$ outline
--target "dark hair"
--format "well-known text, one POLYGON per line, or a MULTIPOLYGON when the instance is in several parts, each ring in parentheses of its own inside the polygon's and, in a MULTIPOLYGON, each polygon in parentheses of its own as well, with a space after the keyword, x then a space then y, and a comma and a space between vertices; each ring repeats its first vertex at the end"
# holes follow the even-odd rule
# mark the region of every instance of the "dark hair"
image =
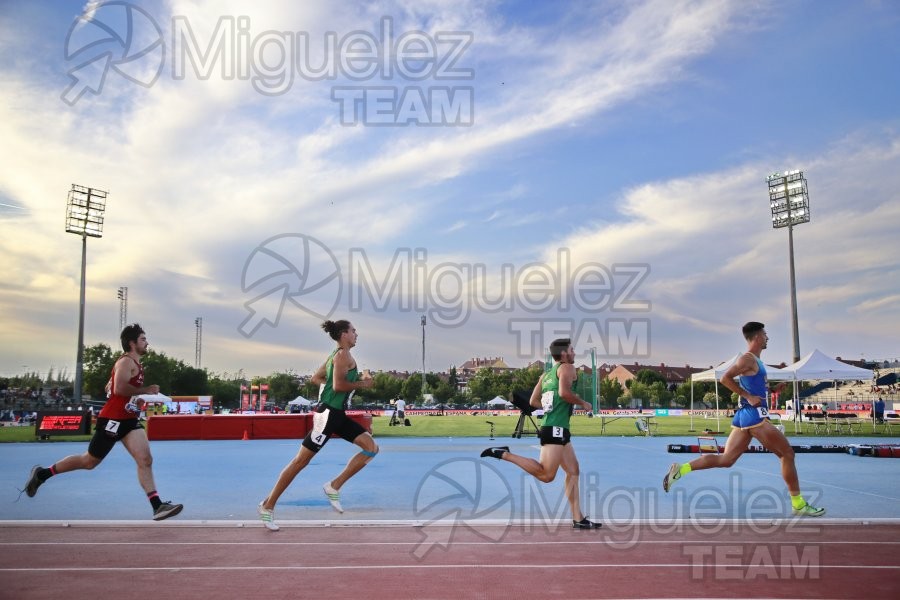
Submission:
POLYGON ((571 344, 571 338, 560 338, 551 342, 549 349, 553 359, 558 361, 564 352, 566 352, 571 344))
POLYGON ((330 321, 322 322, 321 327, 334 341, 339 341, 342 334, 348 331, 350 327, 350 322, 346 320, 330 321))
POLYGON ((746 323, 742 328, 742 332, 744 336, 747 340, 751 339, 755 334, 761 331, 765 328, 765 324, 758 322, 751 322, 746 323))
POLYGON ((141 334, 146 334, 139 324, 135 323, 125 327, 120 334, 120 339, 122 347, 125 352, 129 352, 131 350, 130 346, 130 342, 138 343, 137 342, 141 334))

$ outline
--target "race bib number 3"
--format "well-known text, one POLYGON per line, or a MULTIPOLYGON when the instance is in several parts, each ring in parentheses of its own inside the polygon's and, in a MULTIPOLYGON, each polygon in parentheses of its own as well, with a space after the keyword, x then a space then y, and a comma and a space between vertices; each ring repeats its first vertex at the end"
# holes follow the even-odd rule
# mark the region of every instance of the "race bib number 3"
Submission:
POLYGON ((564 437, 563 434, 563 428, 558 426, 554 426, 552 429, 552 437, 561 439, 564 437))

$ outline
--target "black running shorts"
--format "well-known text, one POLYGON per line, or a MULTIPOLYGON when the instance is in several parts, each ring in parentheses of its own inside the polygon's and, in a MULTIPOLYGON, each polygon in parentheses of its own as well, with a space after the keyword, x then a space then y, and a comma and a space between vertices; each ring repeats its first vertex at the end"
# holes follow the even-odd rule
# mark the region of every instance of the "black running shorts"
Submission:
POLYGON ((335 434, 351 443, 361 434, 367 432, 362 426, 348 417, 345 411, 323 405, 319 405, 313 414, 313 427, 302 442, 303 446, 314 452, 318 452, 327 442, 333 434, 335 434))
POLYGON ((570 443, 570 437, 571 437, 569 429, 556 426, 541 426, 539 434, 541 445, 566 445, 570 443))
POLYGON ((94 457, 102 460, 107 456, 114 446, 116 442, 122 439, 129 433, 137 429, 143 429, 143 427, 137 418, 121 420, 115 420, 102 417, 98 417, 96 421, 95 431, 88 448, 88 453, 94 457))

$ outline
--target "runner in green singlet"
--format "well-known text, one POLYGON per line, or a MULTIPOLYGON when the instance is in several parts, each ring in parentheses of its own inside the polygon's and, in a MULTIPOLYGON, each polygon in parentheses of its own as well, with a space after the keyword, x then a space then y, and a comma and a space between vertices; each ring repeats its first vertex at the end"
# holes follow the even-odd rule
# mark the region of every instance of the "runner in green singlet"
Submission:
POLYGON ((540 434, 541 448, 539 461, 511 453, 509 447, 491 447, 482 452, 481 457, 491 457, 511 462, 541 481, 547 483, 552 482, 561 466, 566 475, 565 491, 573 517, 573 527, 577 529, 592 529, 601 527, 600 523, 590 521, 581 511, 579 495, 579 464, 573 447, 570 442, 570 417, 576 405, 590 411, 591 404, 581 399, 574 391, 577 377, 574 366, 575 352, 569 339, 557 339, 550 344, 550 352, 554 362, 549 371, 542 375, 532 393, 530 405, 543 408, 544 416, 540 434))
POLYGON ((276 532, 279 528, 274 522, 274 508, 280 496, 330 438, 333 433, 360 447, 361 451, 352 457, 345 468, 337 477, 323 485, 323 490, 332 507, 339 513, 343 512, 339 491, 346 481, 362 469, 378 452, 378 448, 372 436, 360 425, 348 417, 344 411, 355 390, 372 386, 371 378, 360 380, 357 365, 349 350, 356 345, 358 334, 349 321, 325 321, 321 326, 339 345, 312 377, 312 381, 320 385, 319 403, 313 415, 313 427, 304 440, 299 452, 283 470, 271 492, 258 506, 258 514, 265 527, 276 532))

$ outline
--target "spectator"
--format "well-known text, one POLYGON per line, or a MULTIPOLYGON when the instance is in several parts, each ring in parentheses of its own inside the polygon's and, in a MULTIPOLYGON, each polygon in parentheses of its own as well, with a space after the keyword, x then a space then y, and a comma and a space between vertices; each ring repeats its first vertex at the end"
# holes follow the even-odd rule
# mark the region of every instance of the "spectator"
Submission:
POLYGON ((874 405, 874 418, 876 423, 884 423, 884 416, 885 404, 882 398, 880 396, 876 401, 874 405))
POLYGON ((402 398, 398 398, 395 403, 395 408, 397 417, 400 421, 401 425, 404 423, 405 415, 405 409, 406 403, 402 398))

